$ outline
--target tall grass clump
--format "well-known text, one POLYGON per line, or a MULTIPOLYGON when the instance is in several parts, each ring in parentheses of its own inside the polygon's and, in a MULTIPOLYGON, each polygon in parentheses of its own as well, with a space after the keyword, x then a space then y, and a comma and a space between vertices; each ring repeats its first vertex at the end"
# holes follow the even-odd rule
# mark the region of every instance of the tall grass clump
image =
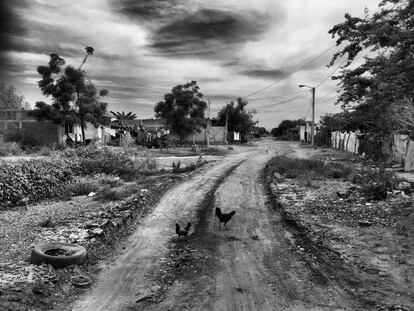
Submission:
POLYGON ((70 164, 74 172, 78 175, 110 174, 118 176, 131 178, 145 172, 157 170, 158 166, 156 159, 147 151, 137 151, 131 148, 121 148, 113 149, 106 147, 87 146, 79 148, 65 150, 63 156, 70 164))
POLYGON ((290 158, 284 157, 275 157, 269 161, 266 167, 268 172, 273 175, 276 172, 288 178, 308 178, 319 179, 323 177, 328 178, 347 178, 352 171, 352 169, 344 165, 337 163, 325 163, 319 160, 290 158))

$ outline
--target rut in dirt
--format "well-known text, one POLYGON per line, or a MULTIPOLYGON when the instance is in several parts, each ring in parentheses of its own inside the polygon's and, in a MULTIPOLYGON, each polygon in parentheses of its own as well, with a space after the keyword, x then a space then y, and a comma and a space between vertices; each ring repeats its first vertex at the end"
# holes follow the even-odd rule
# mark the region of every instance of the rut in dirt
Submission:
POLYGON ((154 209, 143 221, 124 244, 124 248, 119 250, 118 255, 109 262, 100 273, 96 283, 90 291, 76 303, 73 309, 85 311, 90 310, 96 311, 101 310, 125 310, 134 305, 139 296, 146 293, 152 288, 155 293, 163 290, 158 286, 153 287, 152 271, 157 271, 160 265, 160 260, 168 250, 168 241, 175 236, 175 223, 185 220, 197 224, 197 220, 200 216, 198 207, 212 188, 221 181, 226 172, 233 169, 246 157, 237 155, 225 159, 220 162, 207 165, 200 173, 167 192, 154 209))
MULTIPOLYGON (((168 290, 162 298, 147 304, 145 310, 295 310, 364 310, 352 294, 325 271, 325 266, 316 261, 309 265, 309 259, 295 248, 292 234, 287 228, 280 215, 273 210, 265 193, 260 173, 268 159, 261 147, 235 169, 216 189, 203 207, 205 216, 200 218, 199 230, 185 243, 176 243, 170 252, 177 255, 173 264, 178 266, 174 273, 174 278, 169 280, 168 290), (235 218, 228 224, 228 230, 218 230, 214 212, 215 207, 219 207, 226 212, 236 210, 235 218)), ((284 145, 278 145, 279 152, 294 152, 288 148, 283 150, 284 145)), ((144 310, 137 306, 136 310, 144 310)))

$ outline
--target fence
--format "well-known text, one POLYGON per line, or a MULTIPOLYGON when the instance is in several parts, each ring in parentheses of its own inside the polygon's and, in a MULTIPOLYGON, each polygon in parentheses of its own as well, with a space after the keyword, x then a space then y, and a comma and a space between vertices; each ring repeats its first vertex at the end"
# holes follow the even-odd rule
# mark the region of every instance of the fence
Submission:
MULTIPOLYGON (((384 153, 389 155, 389 161, 404 164, 404 171, 414 171, 414 141, 410 140, 409 136, 400 134, 393 134, 381 147, 384 153)), ((355 153, 361 153, 360 147, 361 145, 361 140, 358 136, 358 132, 342 132, 336 131, 331 133, 331 146, 334 148, 355 153)))

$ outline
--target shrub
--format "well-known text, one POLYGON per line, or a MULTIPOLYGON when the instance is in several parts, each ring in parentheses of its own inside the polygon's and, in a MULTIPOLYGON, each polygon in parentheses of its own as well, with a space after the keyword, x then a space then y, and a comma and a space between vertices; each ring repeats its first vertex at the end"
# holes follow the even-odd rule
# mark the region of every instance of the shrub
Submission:
POLYGON ((0 156, 4 156, 19 155, 23 154, 23 151, 19 143, 15 142, 3 142, 0 146, 0 156))
POLYGON ((158 165, 156 160, 148 151, 138 151, 128 148, 113 150, 107 147, 99 148, 95 146, 86 146, 78 148, 66 150, 63 154, 76 174, 81 175, 110 174, 120 176, 133 177, 141 173, 157 169, 158 165))
POLYGON ((72 169, 77 175, 91 175, 103 173, 106 174, 116 174, 114 175, 131 174, 134 170, 134 164, 130 157, 124 153, 117 153, 112 151, 108 148, 98 148, 95 146, 85 146, 79 148, 66 150, 63 155, 67 158, 72 169))
POLYGON ((52 150, 48 147, 46 146, 42 146, 44 147, 41 147, 38 153, 43 156, 50 156, 52 154, 52 150))
POLYGON ((389 171, 386 171, 384 167, 379 168, 381 169, 371 169, 366 171, 362 171, 357 181, 361 184, 361 191, 364 195, 370 199, 379 200, 384 200, 387 196, 387 191, 390 191, 396 188, 397 180, 393 172, 389 171))
POLYGON ((61 161, 30 160, 30 161, 15 163, 0 163, 0 201, 5 205, 16 205, 20 203, 22 199, 27 198, 31 201, 38 201, 42 199, 53 197, 62 193, 65 188, 65 184, 69 183, 73 178, 71 170, 61 161))

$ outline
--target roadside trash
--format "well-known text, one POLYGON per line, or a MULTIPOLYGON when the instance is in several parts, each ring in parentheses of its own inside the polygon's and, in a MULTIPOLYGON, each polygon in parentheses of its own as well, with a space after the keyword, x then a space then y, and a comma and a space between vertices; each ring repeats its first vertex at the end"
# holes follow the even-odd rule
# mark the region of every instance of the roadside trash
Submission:
POLYGON ((52 243, 39 244, 35 246, 32 250, 31 257, 31 263, 38 264, 38 265, 44 262, 51 265, 55 268, 62 268, 70 265, 83 263, 85 261, 87 253, 85 247, 75 244, 66 243, 60 242, 50 242, 52 243))
POLYGON ((360 221, 358 223, 360 226, 367 227, 372 225, 372 223, 368 221, 364 220, 360 221))
POLYGON ((90 192, 88 195, 88 197, 92 197, 96 195, 96 193, 94 192, 90 192))
POLYGON ((83 275, 79 275, 71 277, 71 282, 74 286, 83 288, 88 287, 92 284, 92 280, 87 276, 83 275))

